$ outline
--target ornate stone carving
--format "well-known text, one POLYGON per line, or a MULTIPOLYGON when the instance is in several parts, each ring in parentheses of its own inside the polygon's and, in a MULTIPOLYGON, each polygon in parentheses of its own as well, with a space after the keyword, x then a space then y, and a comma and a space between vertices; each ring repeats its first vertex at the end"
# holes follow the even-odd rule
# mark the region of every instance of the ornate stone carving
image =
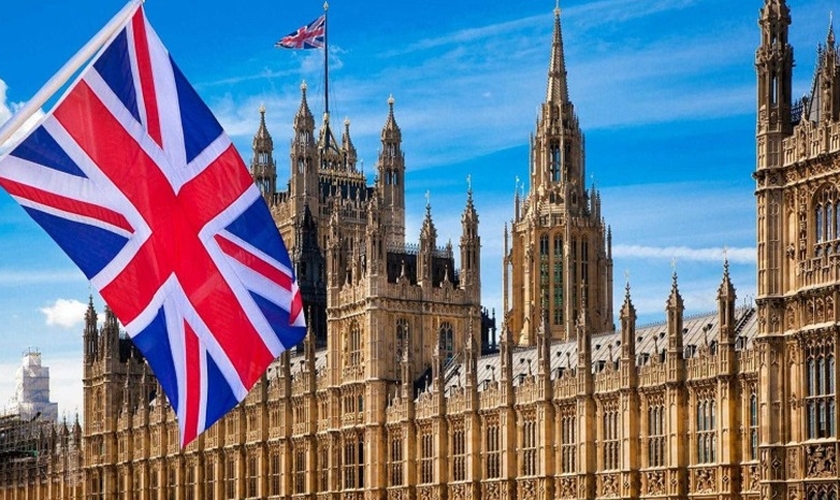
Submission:
POLYGON ((645 473, 646 481, 646 486, 645 495, 662 495, 666 494, 665 487, 664 471, 650 471, 645 473))
POLYGON ((618 479, 615 474, 606 474, 601 477, 601 482, 600 495, 598 496, 605 497, 618 497, 618 479))
POLYGON ((536 480, 532 479, 526 479, 518 482, 518 499, 523 500, 536 499, 536 480))
POLYGON ((708 493, 716 491, 716 470, 709 468, 696 469, 694 475, 693 491, 696 493, 708 493))
POLYGON ((571 477, 563 477, 560 483, 560 498, 570 499, 572 498, 576 498, 577 494, 577 478, 571 477))
POLYGON ((835 477, 837 474, 836 449, 833 443, 828 445, 822 445, 808 446, 807 451, 808 462, 807 469, 807 476, 812 478, 831 477, 835 477))

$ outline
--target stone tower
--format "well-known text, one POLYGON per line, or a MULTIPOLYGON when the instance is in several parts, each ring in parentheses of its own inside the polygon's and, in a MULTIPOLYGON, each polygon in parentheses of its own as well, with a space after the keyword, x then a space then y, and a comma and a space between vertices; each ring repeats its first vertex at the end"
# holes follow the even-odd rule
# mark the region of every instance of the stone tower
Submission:
POLYGON ((382 194, 383 221, 386 234, 386 246, 391 247, 399 247, 405 243, 405 158, 401 148, 402 138, 401 131, 394 117, 394 99, 392 95, 388 100, 389 108, 389 113, 381 134, 381 147, 377 167, 377 173, 382 194))
POLYGON ((506 311, 512 332, 518 344, 534 344, 543 307, 550 324, 549 338, 567 340, 575 338, 575 320, 581 315, 583 304, 587 304, 586 314, 593 332, 612 330, 612 262, 608 230, 601 216, 599 193, 593 188, 587 192, 585 182, 584 137, 568 93, 559 7, 555 12, 554 31, 548 75, 547 92, 531 143, 529 194, 522 201, 517 188, 515 212, 511 230, 512 248, 505 258, 505 279, 512 287, 505 287, 506 304, 509 294, 512 298, 511 310, 506 311))
POLYGON ((760 14, 761 41, 756 53, 757 89, 757 148, 756 181, 758 292, 756 303, 759 317, 756 344, 759 356, 759 460, 773 467, 762 469, 761 497, 835 498, 838 490, 824 479, 836 478, 837 420, 836 390, 838 335, 838 284, 837 261, 840 250, 840 171, 837 160, 840 155, 840 71, 833 29, 830 25, 825 43, 819 46, 811 93, 795 103, 791 101, 793 50, 787 41, 791 15, 785 0, 766 0, 760 14), (786 470, 795 472, 783 482, 786 470))
POLYGON ((260 106, 260 124, 258 130, 253 139, 252 144, 253 155, 250 167, 250 173, 266 201, 270 203, 270 199, 276 191, 276 165, 273 158, 273 141, 267 129, 265 122, 265 106, 260 106))

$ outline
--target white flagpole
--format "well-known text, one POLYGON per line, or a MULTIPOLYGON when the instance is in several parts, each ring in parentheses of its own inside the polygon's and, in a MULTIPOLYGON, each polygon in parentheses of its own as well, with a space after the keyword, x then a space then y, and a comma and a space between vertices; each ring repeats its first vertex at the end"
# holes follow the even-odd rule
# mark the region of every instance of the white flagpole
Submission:
POLYGON ((128 4, 120 11, 57 72, 31 99, 0 128, 0 146, 4 143, 32 116, 68 81, 79 68, 95 55, 98 50, 121 28, 144 0, 130 0, 128 4))

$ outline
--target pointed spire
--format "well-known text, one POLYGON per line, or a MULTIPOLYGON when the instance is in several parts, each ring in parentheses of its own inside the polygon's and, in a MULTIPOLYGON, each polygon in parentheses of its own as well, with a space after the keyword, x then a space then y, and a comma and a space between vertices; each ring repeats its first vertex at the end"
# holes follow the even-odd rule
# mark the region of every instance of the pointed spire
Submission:
POLYGON ((725 257, 724 260, 722 281, 718 291, 718 298, 723 299, 732 297, 733 299, 735 296, 735 289, 731 281, 729 270, 729 266, 728 257, 725 257))
POLYGON ((299 108, 295 117, 294 124, 295 129, 305 128, 310 130, 314 130, 314 118, 307 101, 307 91, 308 87, 305 80, 300 84, 301 96, 301 100, 299 108))
POLYGON ((392 94, 390 95, 388 101, 389 113, 381 134, 381 138, 383 142, 401 142, 401 131, 395 120, 394 109, 395 100, 392 94))
POLYGON ((833 25, 833 12, 834 11, 830 12, 828 34, 827 33, 826 43, 827 47, 834 47, 835 43, 835 37, 833 25))
POLYGON ((561 24, 561 11, 558 0, 554 13, 555 20, 550 62, 548 76, 548 84, 546 102, 557 104, 565 104, 568 100, 567 74, 565 64, 561 24))

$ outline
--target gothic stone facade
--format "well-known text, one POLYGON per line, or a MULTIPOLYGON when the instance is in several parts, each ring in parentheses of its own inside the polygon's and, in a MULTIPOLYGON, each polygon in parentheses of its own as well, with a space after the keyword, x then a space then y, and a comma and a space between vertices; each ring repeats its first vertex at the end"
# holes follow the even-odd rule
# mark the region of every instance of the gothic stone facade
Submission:
POLYGON ((757 142, 758 296, 754 307, 736 308, 736 292, 725 264, 714 314, 686 319, 675 273, 665 305, 666 323, 637 329, 629 284, 619 313, 620 325, 613 327, 610 233, 600 214, 600 194, 584 187, 584 139, 568 95, 559 10, 556 14, 546 98, 532 143, 530 192, 516 198, 512 225, 505 232, 504 312, 498 352, 491 352, 490 323, 480 305, 478 218, 469 193, 462 219, 460 270, 455 270, 452 246, 439 248, 429 206, 417 245, 405 244, 404 201, 405 158, 391 100, 373 187, 359 173, 347 122, 340 144, 333 136, 326 115, 317 137, 304 86, 290 150, 290 176, 287 190, 277 191, 273 144, 263 119, 254 141, 253 172, 295 259, 313 329, 301 351, 284 355, 236 409, 184 450, 179 449, 175 418, 142 360, 122 337, 110 312, 100 330, 91 306, 85 332, 85 413, 82 433, 81 486, 52 495, 47 478, 37 484, 6 481, 0 488, 0 498, 171 499, 291 498, 329 500, 486 500, 647 498, 836 500, 838 492, 836 387, 840 286, 840 68, 832 30, 822 46, 812 94, 796 104, 791 99, 793 54, 788 42, 790 12, 784 0, 765 0, 760 15, 761 43, 755 56, 758 79, 757 142))

